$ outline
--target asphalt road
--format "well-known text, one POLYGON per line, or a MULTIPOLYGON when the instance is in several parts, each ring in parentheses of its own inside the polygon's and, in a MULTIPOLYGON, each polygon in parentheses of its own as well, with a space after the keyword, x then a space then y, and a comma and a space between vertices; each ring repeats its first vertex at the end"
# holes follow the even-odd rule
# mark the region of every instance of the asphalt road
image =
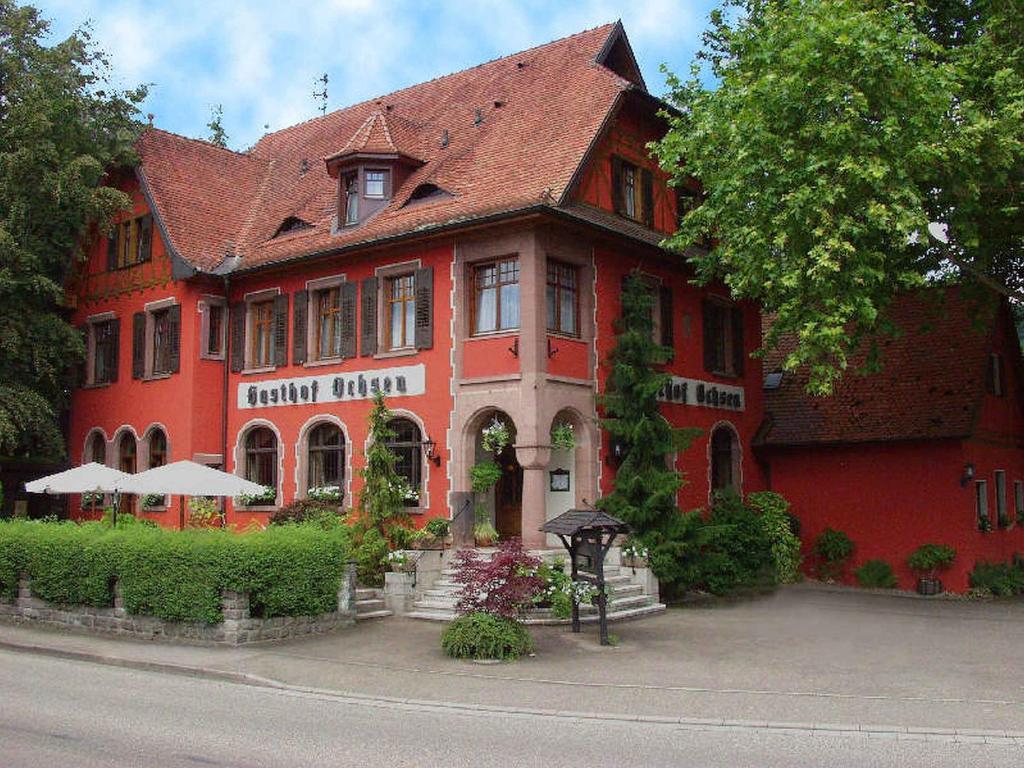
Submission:
POLYGON ((783 732, 754 728, 683 728, 678 725, 585 720, 549 716, 484 714, 426 706, 418 707, 256 687, 0 650, 0 764, 5 768, 68 766, 79 768, 119 766, 172 768, 178 766, 437 766, 672 766, 685 765, 771 768, 775 766, 958 766, 1019 766, 1024 763, 1024 746, 1010 743, 956 743, 939 735, 932 740, 897 740, 892 733, 882 738, 859 733, 825 735, 808 731, 783 732))

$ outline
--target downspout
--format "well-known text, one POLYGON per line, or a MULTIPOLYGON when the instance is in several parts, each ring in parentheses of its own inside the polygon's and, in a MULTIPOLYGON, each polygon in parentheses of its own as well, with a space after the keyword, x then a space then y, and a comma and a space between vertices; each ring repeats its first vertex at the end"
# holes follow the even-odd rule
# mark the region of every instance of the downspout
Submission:
MULTIPOLYGON (((225 325, 224 334, 225 339, 222 381, 222 405, 221 409, 222 425, 222 471, 228 472, 227 450, 228 442, 228 405, 229 383, 229 372, 231 356, 230 308, 231 304, 229 300, 230 276, 224 275, 224 284, 225 307, 224 318, 225 325)), ((226 527, 226 509, 221 516, 221 528, 226 527)), ((223 502, 226 508, 227 500, 223 502)))

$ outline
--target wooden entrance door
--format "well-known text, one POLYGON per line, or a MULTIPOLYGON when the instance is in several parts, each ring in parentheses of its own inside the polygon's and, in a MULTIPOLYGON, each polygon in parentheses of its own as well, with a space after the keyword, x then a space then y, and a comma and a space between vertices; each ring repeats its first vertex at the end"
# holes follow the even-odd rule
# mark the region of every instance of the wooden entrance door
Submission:
POLYGON ((501 539, 522 537, 522 495, 523 471, 517 460, 513 446, 507 446, 496 458, 502 469, 502 474, 495 487, 495 526, 501 539))

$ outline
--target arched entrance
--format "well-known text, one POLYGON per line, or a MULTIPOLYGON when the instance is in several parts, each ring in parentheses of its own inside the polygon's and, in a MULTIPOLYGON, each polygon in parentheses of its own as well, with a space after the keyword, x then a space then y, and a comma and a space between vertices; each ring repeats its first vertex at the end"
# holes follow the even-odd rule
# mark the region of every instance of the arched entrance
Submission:
POLYGON ((506 413, 496 410, 487 410, 474 419, 469 433, 474 440, 473 465, 492 462, 500 468, 500 473, 494 485, 486 490, 476 492, 475 505, 477 522, 486 521, 491 523, 497 531, 500 539, 522 537, 523 470, 518 461, 515 448, 516 436, 516 427, 506 413), (484 434, 496 425, 504 426, 508 438, 498 450, 490 450, 484 434))

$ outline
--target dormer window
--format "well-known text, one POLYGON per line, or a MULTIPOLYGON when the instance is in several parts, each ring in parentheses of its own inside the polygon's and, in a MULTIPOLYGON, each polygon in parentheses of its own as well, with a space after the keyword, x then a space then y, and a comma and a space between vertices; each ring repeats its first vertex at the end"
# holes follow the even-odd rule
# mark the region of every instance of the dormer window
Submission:
POLYGON ((309 223, 295 216, 288 216, 282 223, 273 236, 276 237, 293 232, 301 231, 311 228, 309 223))
POLYGON ((359 222, 359 195, 358 172, 353 172, 345 175, 342 180, 342 188, 344 196, 345 206, 345 225, 353 225, 359 222))
POLYGON ((387 197, 387 191, 388 171, 379 169, 365 170, 365 197, 373 199, 383 199, 387 197))

